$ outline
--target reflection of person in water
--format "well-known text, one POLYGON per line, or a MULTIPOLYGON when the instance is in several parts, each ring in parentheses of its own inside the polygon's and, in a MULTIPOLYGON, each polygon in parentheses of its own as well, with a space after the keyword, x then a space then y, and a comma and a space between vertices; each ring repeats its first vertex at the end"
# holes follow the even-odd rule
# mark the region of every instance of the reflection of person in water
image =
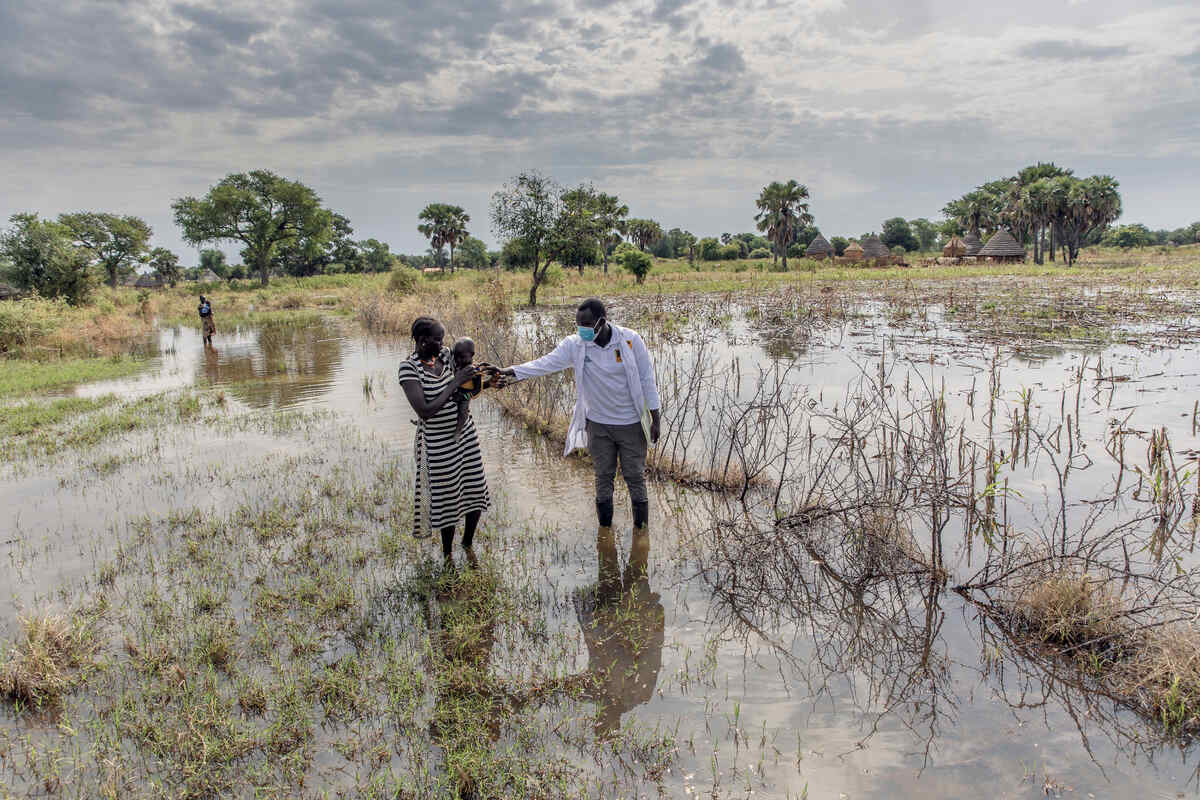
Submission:
POLYGON ((576 610, 589 654, 588 669, 581 684, 583 695, 599 705, 595 727, 597 736, 611 735, 619 729, 622 714, 652 698, 662 663, 665 621, 664 609, 658 594, 651 591, 647 573, 649 537, 645 528, 635 529, 625 573, 620 575, 615 539, 611 528, 602 527, 597 534, 598 578, 595 588, 576 595, 576 610))
POLYGON ((495 595, 498 590, 498 577, 492 567, 479 568, 473 553, 468 553, 472 568, 462 572, 448 571, 436 581, 432 598, 424 605, 424 616, 432 637, 431 659, 434 669, 436 700, 430 724, 431 739, 441 748, 446 769, 457 785, 458 796, 465 798, 479 796, 478 780, 487 777, 474 774, 480 753, 488 751, 499 736, 501 719, 513 708, 506 693, 488 671, 496 636, 495 595), (433 615, 435 609, 439 613, 436 622, 433 615))

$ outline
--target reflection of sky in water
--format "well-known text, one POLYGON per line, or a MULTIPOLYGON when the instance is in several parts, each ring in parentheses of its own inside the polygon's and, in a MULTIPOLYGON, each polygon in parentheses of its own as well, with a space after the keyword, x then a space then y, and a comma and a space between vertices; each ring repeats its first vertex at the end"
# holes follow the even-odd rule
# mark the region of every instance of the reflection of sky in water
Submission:
MULTIPOLYGON (((919 585, 875 585, 860 606, 846 600, 805 563, 796 575, 828 594, 802 614, 774 616, 769 603, 734 614, 714 596, 688 546, 693 532, 737 512, 714 497, 661 484, 657 485, 646 581, 618 579, 619 592, 644 600, 651 620, 663 613, 666 632, 635 646, 600 613, 609 646, 580 632, 579 657, 565 671, 579 673, 608 663, 636 679, 654 673, 658 690, 615 682, 605 707, 622 721, 680 730, 680 769, 668 778, 668 788, 711 786, 712 754, 726 776, 736 760, 740 776, 724 784, 731 793, 745 791, 747 767, 758 763, 760 737, 768 738, 763 774, 750 778, 757 796, 797 796, 806 785, 811 797, 1041 796, 1044 773, 1075 790, 1075 796, 1192 796, 1194 756, 1163 748, 1150 760, 1104 725, 1084 720, 1095 763, 1060 701, 1041 702, 1045 684, 1016 665, 986 662, 987 644, 972 611, 950 592, 934 596, 929 606, 919 585), (705 659, 705 645, 719 629, 721 643, 713 652, 712 686, 694 682, 705 659), (731 707, 739 703, 739 748, 733 744, 731 707), (1037 772, 1036 781, 1022 781, 1024 770, 1037 772)), ((408 339, 365 337, 345 323, 221 332, 207 354, 194 328, 163 330, 160 360, 143 376, 80 387, 79 394, 135 396, 189 384, 222 388, 236 407, 330 409, 396 448, 412 446, 412 415, 395 380, 396 365, 410 352, 408 339)), ((1075 409, 1075 373, 1103 358, 1103 374, 1128 380, 1085 380, 1080 397, 1081 429, 1097 465, 1072 486, 1084 496, 1105 486, 1112 476, 1101 445, 1112 418, 1140 431, 1166 426, 1180 458, 1199 447, 1190 419, 1200 374, 1195 345, 1166 349, 1041 345, 999 352, 1001 422, 1019 403, 1019 391, 1032 388, 1034 425, 1075 409)), ((790 367, 789 381, 829 408, 885 354, 896 375, 920 375, 946 399, 950 421, 965 420, 969 436, 984 436, 987 387, 995 348, 975 344, 949 326, 918 332, 872 318, 820 331, 800 342, 761 344, 761 337, 740 317, 718 336, 714 356, 726 369, 735 359, 744 371, 775 357, 790 367)), ((560 457, 557 447, 527 437, 483 401, 474 406, 491 484, 502 491, 518 515, 552 528, 567 556, 547 563, 536 581, 553 628, 572 631, 598 615, 581 594, 611 574, 611 553, 599 561, 592 512, 592 475, 585 463, 560 457)), ((76 540, 89 534, 91 521, 145 512, 157 506, 152 487, 130 487, 121 496, 88 498, 86 489, 61 488, 42 476, 28 476, 6 483, 4 495, 23 497, 23 529, 71 530, 76 540)), ((1037 522, 1046 491, 1033 464, 1009 476, 1031 501, 1025 521, 1037 522)), ((271 448, 270 437, 249 436, 224 442, 211 458, 242 459, 271 448)), ((619 487, 616 557, 623 567, 629 555, 629 512, 619 487)), ((192 502, 221 502, 221 488, 197 487, 192 502)), ((86 557, 62 565, 56 578, 94 568, 86 557)))

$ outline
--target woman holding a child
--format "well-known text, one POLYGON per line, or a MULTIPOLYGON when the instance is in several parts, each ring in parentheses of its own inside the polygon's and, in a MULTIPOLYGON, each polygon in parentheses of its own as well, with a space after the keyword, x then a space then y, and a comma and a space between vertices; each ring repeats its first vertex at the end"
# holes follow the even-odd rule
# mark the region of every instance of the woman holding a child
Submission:
POLYGON ((443 556, 450 559, 456 525, 460 519, 465 519, 461 545, 471 559, 473 538, 482 513, 490 507, 490 499, 474 422, 466 408, 462 385, 481 376, 481 369, 473 364, 473 344, 469 349, 460 341, 454 354, 444 346, 445 328, 435 319, 424 316, 414 321, 411 332, 416 351, 399 366, 399 380, 409 402, 418 417, 415 441, 416 474, 414 499, 415 511, 415 536, 429 536, 434 528, 441 532, 443 556))

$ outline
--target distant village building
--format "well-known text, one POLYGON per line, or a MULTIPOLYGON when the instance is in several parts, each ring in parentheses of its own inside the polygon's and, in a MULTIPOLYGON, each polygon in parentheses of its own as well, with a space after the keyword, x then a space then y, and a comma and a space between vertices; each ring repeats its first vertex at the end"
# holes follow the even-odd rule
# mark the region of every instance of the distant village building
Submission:
POLYGON ((966 247, 966 256, 976 256, 983 247, 983 243, 977 233, 970 231, 963 237, 963 241, 966 247))
POLYGON ((864 259, 864 248, 856 241, 851 241, 844 251, 844 259, 851 261, 859 261, 864 259))
POLYGON ((942 249, 943 256, 951 258, 961 258, 967 254, 967 247, 963 240, 958 236, 954 236, 950 240, 942 249))
POLYGON ((1024 249, 1008 231, 1001 229, 994 234, 984 247, 979 251, 978 256, 994 262, 1004 263, 1015 262, 1024 262, 1026 254, 1024 249))
POLYGON ((833 247, 820 233, 810 242, 805 251, 805 256, 811 258, 818 260, 822 260, 833 255, 834 251, 833 247))
POLYGON ((878 236, 870 236, 863 240, 862 245, 863 257, 868 260, 881 260, 886 261, 890 259, 892 254, 882 242, 878 236))
POLYGON ((206 269, 198 276, 197 281, 203 283, 216 283, 222 280, 220 276, 210 269, 206 269))
POLYGON ((19 293, 15 288, 7 284, 0 283, 0 300, 15 299, 19 293))
POLYGON ((161 278, 153 273, 146 273, 139 276, 133 286, 139 289, 160 289, 166 285, 161 278))

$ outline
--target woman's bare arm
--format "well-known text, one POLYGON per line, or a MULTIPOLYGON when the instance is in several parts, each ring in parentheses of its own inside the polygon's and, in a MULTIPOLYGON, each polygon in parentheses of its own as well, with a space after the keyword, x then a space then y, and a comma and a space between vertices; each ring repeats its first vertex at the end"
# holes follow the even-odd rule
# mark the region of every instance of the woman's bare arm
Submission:
POLYGON ((476 374, 477 370, 473 365, 462 368, 456 371, 452 380, 443 390, 440 394, 431 401, 426 402, 423 386, 416 380, 404 380, 401 385, 410 404, 417 415, 424 420, 430 419, 451 399, 455 391, 464 382, 476 374))

